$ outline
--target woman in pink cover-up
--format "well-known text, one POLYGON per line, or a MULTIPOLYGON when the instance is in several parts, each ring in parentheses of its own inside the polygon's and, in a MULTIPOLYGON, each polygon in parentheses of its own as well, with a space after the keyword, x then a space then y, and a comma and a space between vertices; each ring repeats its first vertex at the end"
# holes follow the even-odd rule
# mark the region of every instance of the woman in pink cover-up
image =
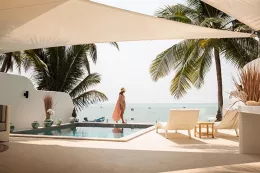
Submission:
POLYGON ((123 88, 121 88, 121 90, 119 94, 119 98, 118 99, 114 110, 113 115, 112 117, 114 121, 118 122, 121 118, 123 124, 124 123, 125 123, 124 119, 123 115, 124 116, 125 107, 126 107, 125 99, 124 92, 125 94, 125 89, 123 88))

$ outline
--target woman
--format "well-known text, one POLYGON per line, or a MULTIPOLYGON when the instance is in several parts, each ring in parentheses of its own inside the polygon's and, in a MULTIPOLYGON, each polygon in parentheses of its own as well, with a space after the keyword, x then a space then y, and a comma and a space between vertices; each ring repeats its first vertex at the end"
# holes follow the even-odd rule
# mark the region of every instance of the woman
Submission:
POLYGON ((126 107, 125 99, 124 92, 125 94, 125 89, 123 88, 121 88, 121 90, 119 94, 119 97, 116 104, 113 115, 112 117, 115 122, 116 120, 116 124, 121 118, 123 124, 124 123, 125 123, 124 119, 123 115, 124 116, 125 107, 126 107))

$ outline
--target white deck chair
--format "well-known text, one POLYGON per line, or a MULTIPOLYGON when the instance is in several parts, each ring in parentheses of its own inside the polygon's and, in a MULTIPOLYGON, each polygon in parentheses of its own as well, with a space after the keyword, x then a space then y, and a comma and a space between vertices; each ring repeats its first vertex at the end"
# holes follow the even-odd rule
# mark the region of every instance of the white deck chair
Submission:
POLYGON ((236 110, 227 110, 229 109, 225 110, 223 116, 224 114, 222 121, 218 122, 215 123, 214 126, 216 134, 217 134, 217 130, 220 129, 234 129, 238 138, 239 134, 238 133, 238 111, 236 110))
POLYGON ((167 123, 165 122, 166 123, 161 122, 157 123, 156 128, 156 133, 158 133, 158 129, 162 129, 165 130, 165 137, 168 138, 168 134, 167 136, 168 130, 188 130, 189 137, 191 138, 191 135, 190 130, 192 130, 195 126, 198 120, 199 112, 199 110, 197 109, 171 109, 170 112, 169 118, 167 123))

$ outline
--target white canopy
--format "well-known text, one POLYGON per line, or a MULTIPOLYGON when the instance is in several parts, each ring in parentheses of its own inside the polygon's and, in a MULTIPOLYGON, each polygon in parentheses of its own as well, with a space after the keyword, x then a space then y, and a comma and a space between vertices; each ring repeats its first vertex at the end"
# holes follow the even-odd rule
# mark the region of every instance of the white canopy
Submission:
POLYGON ((0 5, 0 53, 37 48, 70 45, 104 42, 111 42, 143 40, 185 39, 211 38, 250 37, 250 34, 219 30, 207 28, 181 23, 158 18, 124 10, 92 2, 88 0, 1 0, 0 5))
POLYGON ((260 0, 201 0, 208 4, 218 9, 235 18, 254 29, 255 31, 259 31, 260 29, 260 0))

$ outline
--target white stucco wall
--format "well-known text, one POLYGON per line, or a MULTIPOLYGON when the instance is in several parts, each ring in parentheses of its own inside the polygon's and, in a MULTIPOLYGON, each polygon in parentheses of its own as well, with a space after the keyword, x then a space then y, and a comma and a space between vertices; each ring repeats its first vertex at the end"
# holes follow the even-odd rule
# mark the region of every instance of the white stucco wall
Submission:
POLYGON ((56 104, 54 108, 55 114, 52 118, 53 120, 60 119, 65 123, 69 121, 69 116, 70 118, 74 107, 71 98, 67 93, 57 92, 52 92, 36 90, 33 85, 31 81, 27 78, 22 76, 3 73, 0 73, 0 105, 11 105, 11 121, 15 126, 16 129, 26 129, 31 128, 31 122, 35 121, 39 121, 42 127, 45 117, 44 108, 44 104, 43 99, 45 95, 49 95, 53 96, 54 100, 54 104, 56 104), (29 98, 25 98, 23 94, 25 91, 29 91, 29 98))

